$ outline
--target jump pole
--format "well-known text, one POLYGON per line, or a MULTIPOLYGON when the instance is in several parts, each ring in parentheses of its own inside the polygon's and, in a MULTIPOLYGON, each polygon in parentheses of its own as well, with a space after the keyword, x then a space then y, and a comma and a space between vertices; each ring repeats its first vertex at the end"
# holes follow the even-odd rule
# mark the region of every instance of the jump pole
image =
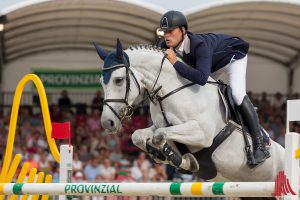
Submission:
POLYGON ((26 184, 10 183, 0 183, 0 188, 3 187, 3 191, 0 191, 0 195, 2 194, 9 195, 13 194, 20 195, 26 194, 68 195, 101 196, 160 196, 169 197, 173 196, 192 197, 272 197, 274 192, 275 184, 274 182, 191 182, 183 183, 173 182, 171 183, 46 183, 38 184, 32 183, 33 184, 24 183, 26 184))

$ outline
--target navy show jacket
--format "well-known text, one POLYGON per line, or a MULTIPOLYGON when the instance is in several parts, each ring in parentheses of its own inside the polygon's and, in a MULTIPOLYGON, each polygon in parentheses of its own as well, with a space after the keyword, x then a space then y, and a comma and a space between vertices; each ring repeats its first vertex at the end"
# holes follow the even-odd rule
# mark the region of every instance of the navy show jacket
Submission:
MULTIPOLYGON (((184 51, 182 58, 185 63, 178 61, 174 64, 174 67, 179 74, 190 81, 200 85, 205 85, 207 81, 210 74, 220 69, 225 66, 230 62, 233 57, 236 60, 240 59, 246 56, 250 44, 238 37, 222 34, 207 33, 205 34, 195 34, 188 32, 188 36, 190 40, 190 53, 186 55, 184 51)), ((165 41, 161 45, 162 48, 167 48, 165 41)))

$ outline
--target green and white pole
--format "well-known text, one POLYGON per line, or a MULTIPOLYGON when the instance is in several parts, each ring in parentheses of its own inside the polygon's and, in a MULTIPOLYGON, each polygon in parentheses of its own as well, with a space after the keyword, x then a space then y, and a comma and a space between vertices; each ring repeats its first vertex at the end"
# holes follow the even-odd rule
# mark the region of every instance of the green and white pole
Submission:
POLYGON ((39 184, 31 183, 20 184, 14 183, 0 183, 0 188, 3 188, 3 191, 0 191, 0 195, 2 194, 9 195, 14 194, 18 195, 29 194, 37 194, 41 195, 45 194, 52 195, 70 195, 101 196, 172 196, 195 197, 271 197, 274 192, 275 184, 274 182, 200 182, 180 183, 174 182, 172 183, 43 183, 39 184))

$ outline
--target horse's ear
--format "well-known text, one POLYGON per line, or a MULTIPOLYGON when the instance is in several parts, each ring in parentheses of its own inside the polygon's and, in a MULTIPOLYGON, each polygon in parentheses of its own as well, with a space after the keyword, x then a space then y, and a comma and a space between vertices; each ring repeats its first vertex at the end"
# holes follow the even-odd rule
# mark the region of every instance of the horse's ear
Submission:
POLYGON ((94 42, 93 43, 94 47, 95 47, 98 54, 103 61, 104 61, 108 54, 108 53, 94 42))
POLYGON ((118 59, 122 59, 123 57, 123 50, 121 42, 120 42, 119 38, 117 38, 116 51, 116 56, 118 59))

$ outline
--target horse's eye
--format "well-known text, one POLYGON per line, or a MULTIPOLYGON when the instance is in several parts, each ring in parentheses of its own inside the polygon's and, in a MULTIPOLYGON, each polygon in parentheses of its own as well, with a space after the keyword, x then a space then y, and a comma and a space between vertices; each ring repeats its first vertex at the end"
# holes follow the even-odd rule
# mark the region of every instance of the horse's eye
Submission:
POLYGON ((114 81, 115 84, 119 86, 121 86, 124 80, 124 78, 122 77, 118 77, 120 78, 115 78, 114 81))

